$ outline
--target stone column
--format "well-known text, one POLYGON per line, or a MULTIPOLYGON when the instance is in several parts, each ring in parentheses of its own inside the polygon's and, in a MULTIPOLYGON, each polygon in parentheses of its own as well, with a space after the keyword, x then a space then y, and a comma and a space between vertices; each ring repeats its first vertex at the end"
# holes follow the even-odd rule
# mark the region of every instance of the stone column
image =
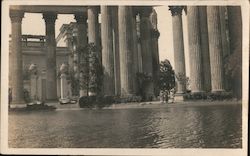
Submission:
MULTIPOLYGON (((73 29, 71 25, 72 24, 67 25, 65 32, 65 37, 66 35, 65 42, 69 52, 68 56, 68 60, 69 70, 71 72, 73 72, 73 67, 74 63, 73 56, 73 34, 72 36, 73 32, 73 29)), ((71 82, 68 86, 69 97, 72 97, 71 82)))
MULTIPOLYGON (((96 51, 89 55, 95 55, 98 59, 98 61, 101 65, 101 51, 100 46, 99 29, 99 22, 98 20, 99 10, 97 6, 90 6, 87 8, 88 18, 88 42, 89 44, 93 44, 95 47, 96 51)), ((92 59, 88 60, 90 61, 89 65, 90 69, 89 74, 92 78, 90 79, 96 79, 97 77, 96 75, 91 72, 92 71, 96 69, 91 66, 95 64, 90 63, 95 61, 92 59)), ((89 96, 94 96, 98 93, 93 90, 89 90, 89 96)), ((92 84, 91 80, 89 81, 90 85, 92 84)))
MULTIPOLYGON (((226 6, 221 6, 219 7, 220 25, 221 34, 222 48, 223 53, 222 57, 223 65, 223 70, 224 76, 225 74, 225 70, 224 66, 226 62, 226 59, 229 57, 230 53, 229 42, 227 34, 227 28, 228 30, 227 25, 228 25, 226 19, 226 6)), ((224 77, 224 86, 225 90, 229 90, 229 81, 228 81, 229 79, 225 76, 224 77)))
POLYGON ((71 25, 67 25, 65 32, 65 38, 66 36, 65 41, 66 45, 70 53, 69 56, 69 61, 68 59, 69 63, 69 67, 72 67, 73 65, 73 54, 72 56, 73 50, 73 43, 72 45, 73 41, 73 35, 72 37, 73 32, 73 28, 71 27, 69 26, 71 25))
POLYGON ((88 9, 88 43, 94 43, 95 47, 96 46, 98 53, 98 57, 100 60, 101 62, 100 40, 99 35, 100 37, 99 32, 99 26, 98 19, 99 11, 97 6, 89 6, 88 9))
POLYGON ((73 96, 78 96, 80 91, 79 90, 79 67, 78 69, 79 60, 77 48, 77 29, 75 26, 72 31, 72 47, 73 53, 72 51, 73 55, 72 57, 73 61, 73 74, 74 72, 73 80, 71 84, 72 85, 71 88, 72 92, 71 90, 73 96))
POLYGON ((46 91, 47 93, 46 86, 46 70, 44 69, 42 69, 41 74, 41 101, 43 101, 43 103, 46 99, 46 91))
POLYGON ((116 6, 112 6, 112 31, 113 43, 114 59, 114 64, 115 86, 115 95, 120 95, 121 91, 121 87, 120 72, 120 62, 119 45, 119 39, 118 22, 118 7, 116 6))
POLYGON ((205 6, 199 6, 199 17, 200 31, 201 43, 202 61, 202 68, 204 72, 203 73, 203 77, 204 91, 209 92, 210 92, 211 88, 211 76, 210 63, 209 52, 208 35, 207 17, 207 11, 205 6))
POLYGON ((211 72, 211 76, 212 92, 219 92, 224 91, 223 73, 222 50, 221 37, 220 24, 219 7, 209 6, 207 8, 207 12, 209 40, 210 60, 211 72))
POLYGON ((38 99, 38 72, 36 64, 31 64, 29 68, 30 76, 30 96, 32 101, 37 101, 38 99))
POLYGON ((159 52, 158 43, 158 39, 160 35, 160 34, 157 27, 157 14, 154 8, 150 16, 150 19, 152 27, 151 33, 152 43, 152 58, 153 74, 154 88, 154 92, 155 96, 158 96, 160 91, 159 89, 158 82, 160 67, 159 62, 159 52))
POLYGON ((137 41, 138 43, 137 29, 136 16, 138 15, 138 11, 136 11, 135 7, 133 7, 131 8, 132 12, 132 35, 133 41, 132 39, 133 53, 133 65, 132 63, 133 69, 133 82, 134 92, 137 93, 138 93, 138 85, 136 80, 136 76, 139 71, 138 54, 138 45, 137 41))
POLYGON ((61 91, 60 89, 61 93, 61 99, 65 99, 69 97, 68 96, 67 91, 68 91, 67 86, 68 86, 66 78, 66 73, 68 69, 67 70, 67 65, 63 63, 60 68, 60 74, 61 72, 60 79, 60 84, 61 88, 60 86, 61 91))
POLYGON ((229 38, 230 44, 230 52, 232 56, 229 57, 234 58, 233 61, 231 59, 230 63, 233 71, 234 71, 232 75, 231 74, 232 81, 231 79, 232 85, 232 89, 237 98, 241 99, 242 95, 242 36, 243 34, 242 29, 243 31, 242 19, 241 6, 229 6, 227 7, 228 13, 229 38))
MULTIPOLYGON (((153 75, 152 56, 151 31, 151 24, 150 19, 149 17, 152 11, 152 8, 150 7, 143 7, 143 8, 140 13, 140 18, 141 16, 140 23, 140 35, 141 47, 142 63, 142 67, 143 73, 145 73, 152 77, 153 75)), ((153 97, 154 93, 153 81, 150 81, 146 87, 145 85, 145 90, 146 98, 149 98, 153 97)))
POLYGON ((109 96, 114 95, 115 93, 114 73, 114 59, 113 46, 112 42, 113 42, 112 36, 111 23, 111 11, 110 7, 106 6, 101 6, 101 31, 102 51, 102 62, 104 71, 103 86, 103 94, 109 96))
POLYGON ((47 100, 56 100, 57 98, 57 80, 56 61, 56 49, 55 30, 55 21, 57 18, 57 14, 52 12, 45 12, 47 13, 43 13, 43 19, 45 20, 46 30, 46 51, 47 49, 46 56, 46 88, 47 100))
POLYGON ((88 94, 88 61, 87 57, 88 57, 86 49, 87 43, 87 15, 82 12, 80 12, 75 14, 75 19, 77 23, 76 25, 77 29, 77 44, 76 48, 77 48, 78 57, 79 65, 78 63, 79 77, 80 88, 79 93, 80 97, 89 95, 88 94))
POLYGON ((142 67, 142 61, 141 48, 141 44, 140 29, 140 16, 139 13, 136 17, 136 26, 137 38, 137 42, 138 56, 138 70, 141 74, 143 72, 142 67))
POLYGON ((176 100, 184 100, 183 97, 183 95, 186 91, 186 84, 185 80, 186 76, 185 65, 184 44, 183 38, 183 34, 182 15, 182 11, 184 7, 182 6, 170 6, 169 8, 171 12, 172 16, 173 37, 174 49, 174 58, 175 68, 175 72, 177 79, 177 85, 176 100))
POLYGON ((132 27, 132 10, 131 6, 119 6, 118 9, 118 16, 119 36, 119 40, 120 60, 120 65, 121 91, 121 95, 124 96, 131 96, 135 94, 134 88, 133 86, 133 82, 135 78, 133 68, 133 56, 134 58, 133 52, 134 48, 133 43, 132 27))
POLYGON ((203 80, 202 63, 201 46, 200 42, 199 23, 199 16, 198 7, 194 6, 188 6, 187 9, 187 17, 188 29, 189 49, 190 69, 191 87, 191 91, 194 93, 198 93, 203 92, 203 85, 202 78, 203 80))
POLYGON ((24 13, 22 12, 11 10, 9 15, 11 20, 11 60, 10 64, 11 68, 10 75, 11 73, 11 81, 12 95, 12 99, 11 104, 24 104, 23 84, 23 76, 22 74, 23 70, 21 42, 21 34, 22 36, 21 26, 22 18, 24 17, 24 13))

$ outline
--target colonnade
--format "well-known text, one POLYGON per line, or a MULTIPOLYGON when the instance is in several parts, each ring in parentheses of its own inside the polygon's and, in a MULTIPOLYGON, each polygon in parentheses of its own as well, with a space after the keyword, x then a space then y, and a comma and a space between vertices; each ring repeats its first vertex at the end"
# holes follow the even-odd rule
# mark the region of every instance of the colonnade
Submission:
MULTIPOLYGON (((180 95, 181 96, 185 93, 186 85, 181 77, 186 77, 185 66, 185 62, 183 37, 182 16, 182 12, 184 8, 187 16, 187 20, 188 36, 190 68, 191 92, 195 93, 212 92, 223 92, 228 89, 227 85, 227 78, 225 77, 224 64, 225 56, 228 56, 230 53, 229 44, 234 44, 228 41, 229 35, 228 37, 226 33, 225 6, 186 6, 188 7, 180 6, 170 6, 169 9, 172 14, 173 32, 174 52, 175 74, 180 77, 179 80, 177 77, 177 96, 180 95)), ((237 17, 241 20, 241 15, 237 17)), ((239 28, 234 27, 235 30, 239 28)))
MULTIPOLYGON (((110 95, 133 96, 137 94, 138 90, 136 79, 136 75, 139 71, 145 73, 155 79, 157 79, 159 72, 159 58, 158 43, 159 33, 157 27, 157 15, 153 8, 148 6, 144 7, 122 6, 89 6, 85 12, 79 12, 75 13, 76 24, 77 28, 74 33, 77 37, 77 42, 76 51, 84 47, 89 43, 94 43, 100 50, 99 57, 104 69, 103 91, 104 95, 110 95), (101 14, 101 35, 98 21, 99 13, 101 14)), ((187 16, 189 48, 190 66, 191 91, 198 93, 206 91, 220 92, 225 90, 224 82, 223 59, 223 45, 221 27, 221 18, 220 7, 216 6, 201 7, 193 6, 188 6, 186 10, 187 16)), ((21 23, 25 12, 16 10, 10 10, 10 16, 12 27, 12 55, 13 59, 11 72, 12 76, 12 95, 13 99, 12 103, 24 103, 23 92, 22 67, 21 34, 21 23)), ((45 22, 46 30, 46 55, 47 59, 46 76, 47 100, 54 100, 57 98, 56 91, 56 53, 55 30, 55 22, 58 15, 54 12, 43 12, 43 18, 45 22)), ((182 16, 183 6, 169 6, 172 15, 173 33, 174 52, 175 72, 178 77, 186 77, 185 65, 182 16)), ((148 97, 153 97, 159 91, 153 80, 145 86, 145 92, 148 97)), ((186 84, 177 79, 177 91, 176 95, 183 95, 186 91, 186 84)), ((87 90, 80 88, 80 96, 87 96, 87 90)), ((78 55, 75 55, 73 62, 79 61, 78 55)), ((80 79, 82 74, 79 74, 80 79)))
MULTIPOLYGON (((87 12, 79 12, 75 13, 76 27, 72 35, 76 37, 76 45, 72 47, 69 40, 67 45, 76 50, 72 61, 75 65, 74 70, 78 71, 76 77, 82 78, 77 65, 80 63, 78 51, 89 43, 94 43, 100 51, 99 55, 104 69, 103 91, 104 95, 134 96, 138 91, 136 79, 136 75, 139 71, 139 67, 141 67, 140 71, 144 72, 153 77, 153 68, 158 69, 159 64, 158 41, 157 42, 159 35, 152 35, 152 30, 157 31, 157 27, 153 27, 150 18, 152 11, 152 7, 141 7, 140 9, 130 6, 102 6, 100 7, 94 6, 87 7, 87 12), (98 21, 99 13, 101 13, 101 34, 99 34, 99 23, 98 21), (139 39, 137 31, 140 30, 141 37, 139 39), (137 19, 140 13, 140 21, 139 26, 137 19), (138 47, 139 43, 141 48, 140 56, 138 47), (151 49, 155 49, 154 53, 151 49), (152 39, 154 44, 152 46, 152 39)), ((12 24, 12 56, 15 60, 11 72, 12 76, 12 93, 13 99, 12 103, 23 103, 23 82, 21 81, 22 77, 22 66, 21 37, 21 23, 25 12, 23 11, 10 10, 10 16, 12 24)), ((56 52, 55 29, 55 22, 58 14, 52 11, 50 12, 43 12, 43 18, 45 22, 46 34, 46 97, 47 100, 54 100, 57 98, 56 67, 56 52)), ((149 96, 153 96, 154 92, 153 82, 146 87, 146 92, 149 96)), ((87 95, 87 90, 83 89, 80 89, 79 93, 81 97, 87 95)), ((83 64, 82 70, 85 70, 86 64, 83 64)))

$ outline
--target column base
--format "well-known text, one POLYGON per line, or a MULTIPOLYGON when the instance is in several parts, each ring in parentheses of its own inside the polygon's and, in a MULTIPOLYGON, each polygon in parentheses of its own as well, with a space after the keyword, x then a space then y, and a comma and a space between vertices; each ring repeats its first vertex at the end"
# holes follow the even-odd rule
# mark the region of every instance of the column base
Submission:
POLYGON ((27 103, 23 100, 17 101, 14 101, 14 100, 9 103, 12 105, 22 105, 27 103))
POLYGON ((192 94, 201 94, 206 93, 204 91, 196 90, 195 91, 191 91, 192 94))
POLYGON ((58 102, 60 100, 56 98, 57 99, 46 99, 45 102, 47 103, 51 103, 58 102))
POLYGON ((185 94, 183 93, 176 93, 174 97, 174 101, 177 102, 181 102, 185 101, 185 96, 184 98, 185 94))
POLYGON ((221 93, 226 91, 223 89, 215 89, 217 90, 212 90, 211 93, 221 93))
POLYGON ((11 104, 10 103, 9 108, 11 109, 15 108, 13 109, 20 108, 26 108, 28 106, 25 104, 11 104))

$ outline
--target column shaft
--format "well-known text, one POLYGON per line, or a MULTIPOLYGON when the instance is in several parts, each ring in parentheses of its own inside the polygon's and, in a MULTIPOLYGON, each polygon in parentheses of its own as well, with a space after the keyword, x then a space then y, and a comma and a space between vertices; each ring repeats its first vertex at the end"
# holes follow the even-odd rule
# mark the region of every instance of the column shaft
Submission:
POLYGON ((138 60, 138 70, 141 74, 143 72, 142 65, 142 60, 141 47, 141 43, 140 28, 140 15, 137 15, 136 18, 136 26, 137 40, 138 58, 137 56, 138 60))
POLYGON ((118 8, 119 7, 116 6, 112 7, 112 31, 113 43, 114 59, 114 67, 115 83, 115 95, 120 95, 121 91, 121 87, 120 72, 120 62, 119 45, 119 38, 118 21, 118 8))
POLYGON ((118 16, 119 36, 119 40, 120 60, 120 71, 121 77, 120 75, 121 81, 121 95, 124 96, 130 96, 135 94, 133 86, 133 79, 135 79, 134 73, 133 70, 133 49, 134 51, 133 42, 133 35, 131 34, 132 30, 132 8, 128 6, 119 6, 118 12, 118 16))
POLYGON ((202 61, 201 50, 200 40, 199 25, 199 20, 198 7, 194 6, 188 6, 187 9, 187 13, 188 29, 189 49, 190 68, 191 86, 191 91, 195 93, 198 93, 203 91, 203 83, 202 81, 203 77, 202 68, 202 64, 201 59, 202 61))
POLYGON ((231 59, 230 63, 232 73, 233 74, 229 76, 233 79, 230 81, 232 85, 232 89, 235 95, 240 99, 242 96, 242 37, 243 33, 242 16, 241 6, 229 6, 227 7, 228 13, 228 21, 229 35, 230 47, 230 51, 231 55, 230 58, 234 58, 233 61, 231 59))
POLYGON ((21 38, 22 33, 21 28, 21 22, 24 15, 24 13, 20 12, 10 11, 11 25, 11 60, 10 64, 11 68, 10 75, 11 73, 11 81, 12 95, 12 99, 11 104, 22 104, 24 103, 23 84, 23 74, 22 76, 23 68, 22 57, 21 38))
POLYGON ((186 77, 185 64, 184 46, 183 35, 182 15, 182 13, 183 7, 179 6, 175 6, 175 7, 170 8, 172 15, 173 36, 174 52, 174 53, 175 73, 177 77, 177 90, 176 94, 182 94, 186 92, 186 84, 183 79, 184 78, 186 77))
POLYGON ((200 6, 199 9, 199 20, 200 28, 201 46, 202 63, 203 73, 203 77, 204 91, 209 92, 211 89, 211 76, 210 63, 209 52, 208 35, 207 17, 207 11, 205 6, 200 6))
POLYGON ((132 33, 133 41, 132 39, 133 53, 133 65, 132 63, 133 69, 133 73, 134 71, 133 75, 134 79, 133 77, 133 82, 134 92, 137 93, 138 93, 138 87, 136 79, 136 76, 139 71, 138 54, 138 47, 137 40, 138 42, 137 32, 137 28, 136 19, 137 13, 134 7, 130 8, 132 9, 132 33))
POLYGON ((85 14, 80 12, 75 14, 75 18, 77 22, 76 26, 77 28, 77 44, 76 48, 77 48, 78 57, 79 65, 78 63, 79 68, 79 72, 80 92, 79 90, 80 97, 89 95, 88 94, 88 74, 89 76, 88 68, 89 64, 88 63, 88 53, 86 48, 87 46, 87 15, 85 15, 85 14))
MULTIPOLYGON (((89 6, 88 9, 88 43, 90 44, 94 44, 95 48, 96 46, 96 51, 89 55, 96 55, 97 59, 96 61, 101 64, 101 56, 100 41, 99 32, 98 11, 99 11, 97 6, 89 6)), ((94 67, 93 59, 90 59, 89 68, 90 66, 89 74, 91 78, 90 79, 89 86, 93 86, 94 82, 95 84, 96 82, 90 80, 97 80, 97 74, 95 74, 95 73, 97 69, 95 68, 94 67)), ((97 95, 97 91, 94 90, 96 89, 92 89, 89 91, 89 95, 97 95)))
MULTIPOLYGON (((227 30, 226 13, 226 6, 220 6, 219 8, 220 24, 221 35, 222 47, 223 54, 222 57, 223 65, 227 62, 226 61, 227 58, 230 54, 229 42, 227 34, 227 30)), ((229 81, 228 77, 224 76, 224 85, 225 90, 229 90, 229 81)), ((223 71, 223 72, 225 76, 225 70, 223 66, 223 71)))
POLYGON ((99 44, 99 30, 98 26, 99 28, 98 17, 98 12, 97 7, 88 7, 88 42, 90 43, 94 43, 97 47, 99 44))
MULTIPOLYGON (((145 73, 152 77, 153 75, 152 56, 151 31, 151 24, 150 19, 149 17, 151 12, 151 8, 143 8, 142 13, 141 11, 140 27, 140 31, 141 47, 142 63, 142 67, 143 73, 145 73)), ((145 88, 145 93, 147 98, 153 97, 154 93, 154 91, 153 82, 151 81, 146 85, 148 86, 144 86, 145 88)))
POLYGON ((47 49, 46 56, 46 90, 47 100, 53 100, 57 99, 57 82, 56 57, 56 49, 55 30, 55 21, 57 17, 57 15, 56 14, 51 12, 49 14, 48 12, 43 14, 43 17, 45 21, 46 27, 46 51, 47 49))
POLYGON ((102 50, 102 62, 104 70, 103 87, 103 94, 106 95, 110 96, 115 94, 114 71, 114 59, 113 46, 112 42, 113 42, 112 36, 111 21, 111 14, 110 7, 106 6, 101 6, 101 30, 102 50))
POLYGON ((158 96, 160 91, 159 88, 158 84, 159 72, 160 67, 159 64, 159 54, 158 39, 160 35, 160 34, 157 27, 157 15, 155 10, 153 8, 153 11, 150 16, 151 26, 152 27, 151 31, 152 45, 152 61, 153 73, 154 89, 154 95, 157 96, 158 96))
POLYGON ((220 24, 219 7, 214 7, 210 6, 208 7, 207 8, 208 27, 209 39, 209 44, 210 56, 211 74, 212 92, 224 91, 223 78, 223 73, 222 54, 222 50, 221 37, 220 24))

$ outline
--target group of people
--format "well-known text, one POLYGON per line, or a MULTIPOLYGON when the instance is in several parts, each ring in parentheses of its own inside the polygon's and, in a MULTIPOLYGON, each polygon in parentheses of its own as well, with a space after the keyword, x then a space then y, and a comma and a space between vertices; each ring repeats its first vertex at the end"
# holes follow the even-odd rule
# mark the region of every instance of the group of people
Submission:
POLYGON ((174 90, 173 89, 169 91, 164 90, 166 91, 161 90, 160 93, 159 98, 160 96, 160 102, 163 103, 173 103, 174 101, 174 90))

